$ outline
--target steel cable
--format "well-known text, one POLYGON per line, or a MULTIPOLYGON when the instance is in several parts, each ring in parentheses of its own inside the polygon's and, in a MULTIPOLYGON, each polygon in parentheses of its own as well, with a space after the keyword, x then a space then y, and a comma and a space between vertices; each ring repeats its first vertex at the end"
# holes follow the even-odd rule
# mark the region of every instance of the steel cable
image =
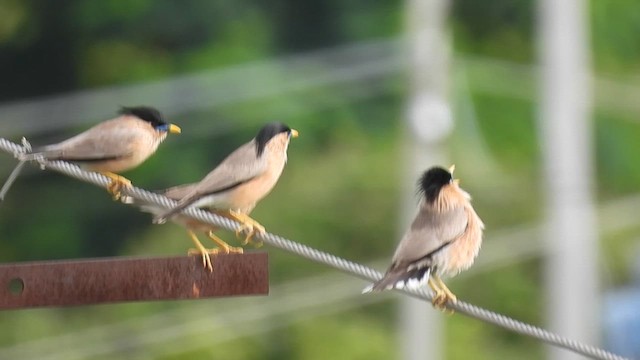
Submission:
MULTIPOLYGON (((612 360, 622 360, 626 358, 612 353, 600 348, 569 339, 552 332, 473 305, 460 300, 453 304, 446 304, 446 308, 536 339, 595 359, 612 360)), ((380 279, 384 274, 360 264, 346 260, 270 233, 256 234, 255 238, 273 246, 313 261, 327 265, 347 273, 372 282, 380 279)), ((68 176, 105 188, 112 181, 102 174, 86 171, 73 164, 62 161, 40 161, 41 166, 64 174, 68 176)), ((197 220, 235 232, 241 225, 234 221, 197 208, 186 208, 183 213, 197 220)), ((123 194, 168 208, 175 206, 176 202, 161 195, 135 187, 122 189, 123 194)), ((26 151, 23 147, 0 137, 0 149, 15 156, 26 151)), ((415 290, 403 289, 398 291, 420 299, 431 301, 431 295, 424 290, 415 290)))

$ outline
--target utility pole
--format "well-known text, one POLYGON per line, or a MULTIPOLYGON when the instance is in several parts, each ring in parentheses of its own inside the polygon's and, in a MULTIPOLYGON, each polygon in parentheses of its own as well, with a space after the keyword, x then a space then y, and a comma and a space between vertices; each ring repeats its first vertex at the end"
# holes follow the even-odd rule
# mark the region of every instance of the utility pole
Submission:
MULTIPOLYGON (((406 147, 404 152, 406 159, 404 172, 403 189, 404 204, 402 210, 401 234, 406 229, 416 212, 417 205, 416 186, 419 175, 427 168, 435 165, 448 166, 450 162, 445 142, 453 127, 452 113, 448 99, 450 52, 449 35, 446 26, 449 7, 449 0, 409 0, 406 4, 407 42, 409 63, 408 72, 410 87, 406 119, 406 147)), ((423 302, 409 297, 403 297, 400 301, 400 315, 403 357, 406 360, 443 359, 443 345, 442 314, 423 302)))
MULTIPOLYGON (((594 174, 593 162, 592 123, 590 118, 591 102, 588 21, 588 2, 583 0, 540 0, 538 18, 539 48, 541 68, 540 121, 544 166, 547 224, 546 292, 547 296, 548 322, 552 330, 568 337, 591 344, 598 344, 599 321, 598 264, 598 231, 592 190, 594 174)), ((549 348, 550 358, 555 360, 582 359, 582 357, 558 348, 549 348)))

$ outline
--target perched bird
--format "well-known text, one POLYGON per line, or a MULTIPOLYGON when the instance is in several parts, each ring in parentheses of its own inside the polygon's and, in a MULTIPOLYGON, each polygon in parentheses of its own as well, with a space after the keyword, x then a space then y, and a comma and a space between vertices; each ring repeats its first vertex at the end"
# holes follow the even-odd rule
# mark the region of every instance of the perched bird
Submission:
MULTIPOLYGON (((287 160, 287 151, 290 139, 298 136, 298 132, 281 123, 275 122, 268 124, 261 128, 255 138, 241 146, 229 155, 213 170, 198 183, 189 186, 189 190, 180 198, 177 206, 159 215, 154 219, 154 223, 163 223, 177 215, 183 210, 189 207, 205 208, 239 222, 243 225, 236 232, 248 231, 244 243, 248 243, 256 232, 263 233, 265 228, 248 216, 258 202, 270 192, 277 182, 283 170, 287 160)), ((208 257, 203 249, 199 247, 203 256, 203 260, 208 257)))
POLYGON ((367 288, 363 292, 388 290, 394 288, 418 288, 426 282, 434 292, 433 305, 441 310, 448 301, 456 303, 456 297, 441 280, 440 276, 446 275, 453 276, 472 265, 480 249, 484 225, 470 203, 470 195, 459 187, 459 179, 453 179, 454 165, 448 171, 440 167, 432 167, 423 174, 419 181, 419 191, 422 196, 417 214, 398 245, 389 268, 383 278, 367 288))
MULTIPOLYGON (((210 256, 221 252, 226 253, 243 253, 242 247, 234 247, 229 245, 213 233, 219 229, 217 227, 182 214, 177 214, 171 218, 171 221, 186 228, 189 236, 195 245, 197 249, 190 249, 188 253, 190 255, 198 254, 202 256, 203 266, 212 272, 213 268, 210 256), (215 242, 220 247, 215 249, 207 249, 198 239, 196 232, 204 232, 208 238, 215 242)), ((165 212, 165 208, 150 202, 128 196, 122 196, 120 201, 124 203, 140 207, 141 210, 155 215, 159 215, 165 212)), ((175 186, 164 190, 155 191, 173 200, 180 200, 187 194, 193 190, 197 183, 196 183, 175 186)), ((217 215, 226 216, 224 212, 217 215)))
MULTIPOLYGON (((131 186, 131 181, 115 173, 131 169, 141 164, 156 151, 159 145, 166 137, 168 133, 181 133, 180 128, 173 124, 168 124, 158 110, 152 107, 138 106, 136 107, 122 107, 118 117, 102 122, 79 134, 61 142, 36 149, 32 152, 18 155, 20 162, 17 167, 22 167, 25 161, 38 160, 60 160, 73 162, 88 170, 99 172, 112 179, 107 191, 113 194, 115 199, 119 198, 121 188, 131 186)), ((4 185, 4 193, 8 189, 8 185, 4 185)), ((11 179, 16 178, 13 173, 11 179)))

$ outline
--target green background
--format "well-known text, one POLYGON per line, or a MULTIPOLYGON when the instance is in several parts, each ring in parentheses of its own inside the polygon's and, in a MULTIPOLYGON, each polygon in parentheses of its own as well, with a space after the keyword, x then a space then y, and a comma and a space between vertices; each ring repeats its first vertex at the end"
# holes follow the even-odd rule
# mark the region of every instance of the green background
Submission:
MULTIPOLYGON (((336 47, 350 48, 363 44, 384 49, 399 49, 405 29, 405 3, 396 1, 159 1, 144 0, 91 2, 75 0, 41 1, 0 0, 0 99, 4 104, 103 88, 166 80, 174 77, 266 63, 262 78, 248 77, 234 89, 279 89, 282 79, 312 82, 310 86, 252 97, 184 110, 170 110, 169 120, 183 127, 183 134, 170 137, 145 164, 124 174, 140 187, 153 190, 200 179, 230 151, 252 138, 263 123, 277 119, 301 131, 289 146, 289 162, 277 187, 252 214, 267 230, 348 259, 384 269, 400 234, 401 184, 415 181, 404 179, 404 121, 409 82, 401 54, 384 53, 382 58, 400 59, 382 76, 350 85, 323 80, 324 69, 341 69, 343 62, 305 63, 304 71, 288 73, 285 60, 300 55, 321 56, 336 47)), ((0 312, 0 351, 25 351, 26 357, 166 359, 398 359, 401 337, 396 319, 398 295, 359 296, 364 282, 266 246, 270 255, 271 297, 109 305, 0 312)), ((500 236, 517 240, 521 230, 544 220, 541 153, 537 122, 535 3, 531 1, 453 1, 449 26, 454 49, 450 94, 457 124, 447 144, 463 187, 473 195, 475 208, 486 223, 485 250, 500 236)), ((150 216, 113 201, 99 188, 30 166, 0 207, 0 262, 134 255, 157 256, 185 254, 191 244, 184 230, 175 225, 151 226, 150 216)), ((634 197, 640 182, 640 128, 633 96, 640 74, 640 4, 636 0, 592 1, 589 10, 591 62, 595 77, 593 113, 596 197, 599 207, 634 197), (626 97, 613 97, 599 81, 627 87, 626 97)), ((448 283, 461 299, 544 327, 543 259, 534 254, 477 268, 448 283)), ((464 316, 444 316, 446 359, 541 359, 545 349, 540 342, 464 316)), ((628 285, 637 251, 640 225, 607 226, 619 217, 601 216, 600 263, 603 293, 628 285)), ((77 125, 49 124, 45 114, 38 121, 47 127, 24 134, 4 132, 12 118, 0 118, 0 136, 16 141, 26 135, 34 145, 61 140, 111 116, 108 112, 77 125)), ((0 156, 1 173, 6 177, 16 162, 8 156, 0 156)), ((171 104, 153 103, 161 110, 171 109, 171 104)), ((219 233, 235 245, 232 233, 219 233)), ((500 251, 519 253, 508 246, 500 251)), ((480 259, 492 255, 481 251, 480 259)))

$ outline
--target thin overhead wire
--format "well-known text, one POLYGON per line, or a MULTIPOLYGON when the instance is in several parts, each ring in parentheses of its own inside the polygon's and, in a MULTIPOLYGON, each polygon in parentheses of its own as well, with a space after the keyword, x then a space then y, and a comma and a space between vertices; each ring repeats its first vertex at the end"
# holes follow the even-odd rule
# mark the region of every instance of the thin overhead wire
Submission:
MULTIPOLYGON (((0 118, 9 120, 0 124, 3 135, 30 135, 77 125, 93 123, 113 114, 113 104, 163 104, 161 110, 169 117, 191 111, 208 110, 229 105, 324 87, 328 87, 342 96, 358 96, 371 91, 376 92, 375 87, 394 86, 389 80, 402 75, 406 65, 405 47, 401 38, 393 37, 345 45, 299 54, 280 57, 221 68, 168 77, 158 80, 141 83, 82 90, 69 93, 16 101, 0 104, 0 118), (249 88, 241 84, 253 84, 249 88)), ((536 78, 540 69, 536 66, 495 59, 454 54, 453 70, 463 69, 469 76, 469 81, 474 92, 530 101, 536 98, 536 78)), ((599 76, 591 78, 595 95, 596 108, 621 116, 623 120, 638 123, 640 85, 628 79, 599 76)), ((313 104, 318 101, 314 96, 303 96, 298 100, 313 104)))
MULTIPOLYGON (((614 360, 627 359, 600 348, 569 339, 541 328, 505 316, 459 300, 453 304, 446 304, 447 308, 469 316, 539 340, 595 359, 614 360)), ((257 239, 273 246, 313 261, 324 264, 371 282, 379 280, 383 274, 366 266, 343 259, 331 254, 292 241, 271 233, 256 234, 257 239)), ((105 188, 112 181, 102 174, 86 171, 73 164, 62 161, 40 161, 41 167, 47 168, 88 183, 105 188)), ((240 228, 240 224, 232 220, 195 208, 188 208, 182 213, 193 218, 234 232, 240 228)), ((135 187, 123 189, 124 194, 167 208, 175 206, 176 202, 161 195, 135 187)), ((16 155, 26 151, 23 147, 0 137, 0 150, 16 155)), ((399 291, 416 298, 431 301, 431 294, 422 289, 418 290, 403 289, 399 291)))
MULTIPOLYGON (((385 39, 348 45, 226 67, 222 69, 215 69, 168 77, 159 80, 127 85, 106 87, 0 104, 0 119, 11 119, 0 124, 3 134, 16 134, 25 135, 37 132, 56 130, 60 128, 93 122, 111 115, 114 111, 113 104, 162 104, 161 109, 166 116, 170 117, 190 111, 207 110, 222 106, 328 86, 335 87, 336 91, 348 93, 366 91, 376 79, 388 79, 390 74, 399 74, 402 68, 401 45, 396 39, 385 39), (249 87, 242 85, 249 83, 253 85, 249 87), (361 86, 364 81, 368 86, 361 86)), ((316 102, 312 97, 304 102, 316 102)))

